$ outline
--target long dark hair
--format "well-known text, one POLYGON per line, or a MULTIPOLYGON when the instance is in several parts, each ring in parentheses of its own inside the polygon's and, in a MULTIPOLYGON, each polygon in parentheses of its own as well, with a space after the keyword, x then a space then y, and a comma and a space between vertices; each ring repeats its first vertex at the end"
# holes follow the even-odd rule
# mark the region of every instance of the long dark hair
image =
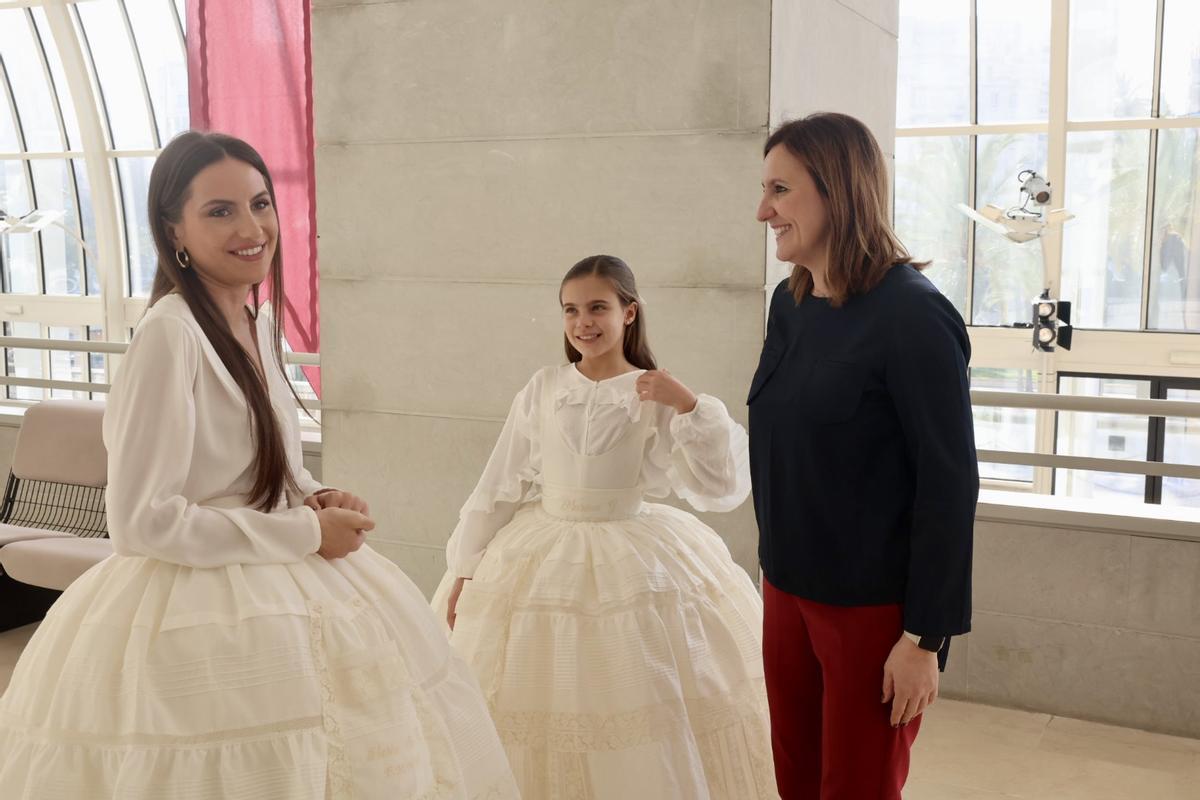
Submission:
MULTIPOLYGON (((823 112, 785 123, 769 136, 763 151, 764 157, 780 143, 804 165, 826 204, 830 230, 829 261, 825 278, 832 306, 839 307, 851 296, 864 293, 878 285, 893 266, 906 263, 923 270, 930 262, 915 262, 894 232, 890 222, 886 163, 875 137, 861 121, 846 114, 823 112)), ((788 284, 796 301, 800 303, 813 287, 812 277, 807 268, 795 264, 788 284)))
MULTIPOLYGON (((248 498, 251 505, 268 512, 279 502, 285 488, 298 489, 287 459, 283 437, 269 397, 265 374, 261 376, 253 360, 236 338, 227 321, 193 268, 183 269, 178 264, 169 226, 180 222, 183 207, 190 195, 193 179, 201 170, 228 157, 250 165, 263 176, 272 205, 276 209, 273 183, 263 159, 254 148, 242 140, 224 134, 189 131, 174 137, 157 158, 149 178, 148 213, 157 253, 157 268, 148 305, 152 306, 169 292, 179 293, 248 402, 255 444, 254 481, 248 498)), ((273 311, 272 352, 277 367, 283 371, 282 330, 283 289, 281 248, 278 240, 270 269, 269 300, 273 311)), ((252 285, 254 317, 258 315, 260 284, 252 285)))
MULTIPOLYGON (((644 305, 638 293, 634 276, 629 266, 621 259, 614 256, 601 254, 587 257, 574 265, 567 273, 560 284, 560 305, 562 287, 571 280, 592 275, 596 275, 608 279, 623 309, 634 303, 638 304, 634 320, 624 328, 623 343, 624 357, 629 363, 641 369, 657 370, 656 362, 647 340, 644 305)), ((575 363, 581 361, 582 355, 571 343, 564 332, 564 344, 568 362, 575 363)))

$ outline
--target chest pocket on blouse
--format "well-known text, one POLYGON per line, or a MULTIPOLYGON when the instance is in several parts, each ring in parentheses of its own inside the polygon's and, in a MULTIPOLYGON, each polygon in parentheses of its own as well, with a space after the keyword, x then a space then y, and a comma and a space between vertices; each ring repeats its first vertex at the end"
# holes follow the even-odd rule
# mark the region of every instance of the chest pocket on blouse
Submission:
POLYGON ((760 358, 760 362, 753 378, 747 399, 747 405, 753 403, 778 367, 783 357, 782 349, 769 349, 765 347, 760 358))
POLYGON ((845 422, 851 419, 858 409, 865 386, 866 372, 864 368, 854 364, 831 360, 821 360, 815 363, 809 377, 800 387, 799 398, 801 410, 813 421, 822 424, 832 424, 845 422))

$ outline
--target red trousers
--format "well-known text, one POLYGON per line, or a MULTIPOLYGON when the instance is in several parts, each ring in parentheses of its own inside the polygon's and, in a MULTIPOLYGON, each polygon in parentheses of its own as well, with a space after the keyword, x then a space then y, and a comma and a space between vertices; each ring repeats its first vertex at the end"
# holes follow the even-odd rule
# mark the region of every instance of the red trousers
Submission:
POLYGON ((908 773, 910 750, 920 726, 920 716, 901 728, 891 728, 891 703, 881 702, 884 663, 903 630, 901 605, 842 607, 814 602, 783 592, 764 580, 764 660, 777 782, 782 800, 899 800, 908 773))

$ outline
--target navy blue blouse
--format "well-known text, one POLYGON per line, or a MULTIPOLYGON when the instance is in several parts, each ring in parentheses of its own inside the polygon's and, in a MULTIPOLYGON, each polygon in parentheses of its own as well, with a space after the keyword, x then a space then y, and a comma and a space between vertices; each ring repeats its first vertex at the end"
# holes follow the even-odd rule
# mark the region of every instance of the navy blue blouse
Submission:
POLYGON ((749 393, 750 456, 755 509, 760 530, 759 557, 766 578, 778 589, 818 602, 837 605, 904 604, 904 630, 920 635, 951 636, 970 630, 973 521, 979 486, 968 378, 970 344, 963 320, 951 303, 915 267, 894 266, 877 287, 835 309, 826 300, 810 296, 797 305, 784 280, 774 292, 761 359, 749 393))

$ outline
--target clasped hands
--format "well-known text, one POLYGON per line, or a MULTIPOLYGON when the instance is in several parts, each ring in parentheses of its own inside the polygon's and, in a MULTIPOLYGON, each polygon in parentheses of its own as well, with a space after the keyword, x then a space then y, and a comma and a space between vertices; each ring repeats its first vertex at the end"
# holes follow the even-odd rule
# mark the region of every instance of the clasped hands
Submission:
POLYGON ((369 508, 366 502, 356 495, 336 489, 328 489, 306 497, 302 503, 317 512, 321 533, 321 544, 317 554, 327 559, 342 558, 359 549, 365 541, 365 533, 374 529, 375 523, 369 516, 369 508))

